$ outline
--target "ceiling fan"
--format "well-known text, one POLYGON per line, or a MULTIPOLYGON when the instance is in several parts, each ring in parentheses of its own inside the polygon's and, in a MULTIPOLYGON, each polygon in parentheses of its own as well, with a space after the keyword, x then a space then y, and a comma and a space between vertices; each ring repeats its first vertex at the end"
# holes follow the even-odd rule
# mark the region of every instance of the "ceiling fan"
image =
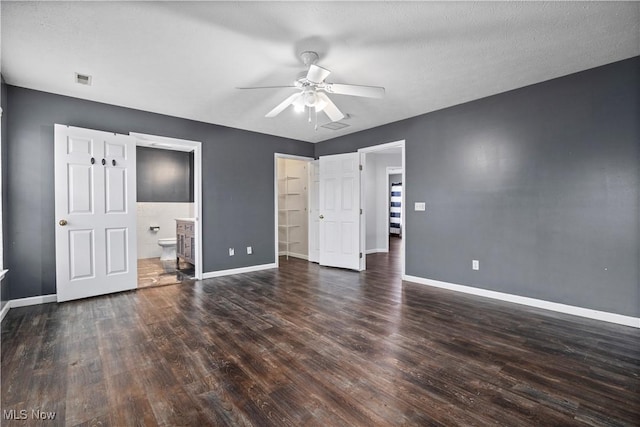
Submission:
POLYGON ((324 80, 330 75, 331 71, 317 65, 318 53, 310 51, 305 51, 300 54, 301 59, 308 70, 299 74, 293 85, 285 86, 251 87, 239 87, 239 89, 299 88, 299 91, 288 97, 264 116, 268 118, 273 118, 285 110, 288 106, 293 105, 296 110, 302 112, 309 107, 309 121, 311 121, 311 111, 316 112, 316 128, 317 126, 317 113, 322 110, 329 118, 333 122, 340 120, 345 116, 330 99, 327 93, 374 98, 383 98, 385 94, 384 87, 329 83, 324 80))

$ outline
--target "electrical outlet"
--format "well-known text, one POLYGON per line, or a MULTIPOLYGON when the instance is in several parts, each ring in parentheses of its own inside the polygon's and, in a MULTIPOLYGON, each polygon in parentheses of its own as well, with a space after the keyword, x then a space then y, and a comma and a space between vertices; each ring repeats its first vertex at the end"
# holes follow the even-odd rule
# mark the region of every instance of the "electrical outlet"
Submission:
POLYGON ((229 256, 234 256, 235 253, 234 248, 229 248, 229 256))
POLYGON ((472 269, 475 270, 479 270, 479 260, 472 260, 472 269))
POLYGON ((247 246, 247 254, 252 254, 252 248, 251 246, 247 246))

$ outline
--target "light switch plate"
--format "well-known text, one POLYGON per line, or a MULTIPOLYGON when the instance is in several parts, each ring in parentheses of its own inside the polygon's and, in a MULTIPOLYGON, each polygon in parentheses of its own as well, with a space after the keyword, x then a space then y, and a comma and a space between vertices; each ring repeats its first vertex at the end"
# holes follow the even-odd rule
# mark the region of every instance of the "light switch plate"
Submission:
POLYGON ((414 206, 414 210, 417 211, 425 211, 426 209, 426 203, 424 202, 415 202, 414 206))

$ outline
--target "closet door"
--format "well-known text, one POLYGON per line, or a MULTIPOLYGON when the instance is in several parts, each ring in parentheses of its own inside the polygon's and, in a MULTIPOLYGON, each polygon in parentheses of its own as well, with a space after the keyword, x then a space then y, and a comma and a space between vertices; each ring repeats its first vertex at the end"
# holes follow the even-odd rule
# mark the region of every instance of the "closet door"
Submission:
POLYGON ((65 301, 132 289, 137 286, 136 225, 135 141, 129 136, 60 125, 55 125, 55 175, 56 263, 57 301, 65 301))

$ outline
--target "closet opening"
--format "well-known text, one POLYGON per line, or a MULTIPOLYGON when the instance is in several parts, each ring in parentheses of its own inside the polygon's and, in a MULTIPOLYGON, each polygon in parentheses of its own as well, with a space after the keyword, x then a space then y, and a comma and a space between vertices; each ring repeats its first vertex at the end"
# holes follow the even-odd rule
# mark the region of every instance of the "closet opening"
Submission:
POLYGON ((275 198, 275 257, 277 266, 281 260, 288 260, 293 257, 309 261, 309 204, 310 164, 313 159, 304 157, 275 154, 275 182, 274 186, 275 198))

